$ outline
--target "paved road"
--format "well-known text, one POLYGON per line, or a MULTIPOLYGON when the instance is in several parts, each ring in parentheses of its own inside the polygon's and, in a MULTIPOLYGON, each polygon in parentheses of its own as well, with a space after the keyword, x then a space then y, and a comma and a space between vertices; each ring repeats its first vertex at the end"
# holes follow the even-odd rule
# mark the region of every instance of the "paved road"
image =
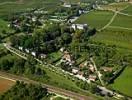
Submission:
POLYGON ((93 98, 89 96, 82 95, 77 93, 66 90, 56 87, 42 83, 35 81, 29 79, 21 76, 18 76, 4 72, 1 72, 0 70, 0 76, 6 79, 13 81, 18 81, 16 80, 23 81, 26 83, 39 84, 40 84, 44 87, 46 87, 47 88, 49 92, 53 92, 58 94, 67 96, 71 98, 74 98, 76 100, 93 100, 93 98))

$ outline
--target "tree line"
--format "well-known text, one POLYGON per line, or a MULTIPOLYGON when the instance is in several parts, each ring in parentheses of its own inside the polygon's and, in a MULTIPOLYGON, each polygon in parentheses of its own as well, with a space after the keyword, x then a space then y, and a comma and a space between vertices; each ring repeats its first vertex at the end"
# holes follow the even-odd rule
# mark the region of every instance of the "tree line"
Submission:
POLYGON ((41 85, 27 84, 23 82, 17 81, 15 85, 10 89, 6 92, 4 94, 0 95, 0 100, 23 100, 21 99, 26 100, 42 100, 42 99, 44 100, 48 98, 49 94, 47 89, 42 87, 41 85))

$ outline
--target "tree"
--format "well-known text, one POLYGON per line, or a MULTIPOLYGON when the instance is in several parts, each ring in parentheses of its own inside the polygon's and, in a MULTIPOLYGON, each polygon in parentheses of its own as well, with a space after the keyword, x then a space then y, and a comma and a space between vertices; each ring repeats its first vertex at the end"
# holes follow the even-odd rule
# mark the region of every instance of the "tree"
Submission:
POLYGON ((65 44, 67 44, 71 42, 72 38, 70 34, 68 33, 64 33, 62 36, 62 38, 65 44))
POLYGON ((15 85, 9 90, 6 92, 1 96, 0 95, 0 100, 11 100, 9 99, 14 100, 22 100, 20 99, 29 100, 42 100, 44 98, 47 100, 48 98, 48 94, 47 96, 48 92, 47 89, 42 87, 41 85, 26 84, 23 82, 21 82, 17 81, 15 85))

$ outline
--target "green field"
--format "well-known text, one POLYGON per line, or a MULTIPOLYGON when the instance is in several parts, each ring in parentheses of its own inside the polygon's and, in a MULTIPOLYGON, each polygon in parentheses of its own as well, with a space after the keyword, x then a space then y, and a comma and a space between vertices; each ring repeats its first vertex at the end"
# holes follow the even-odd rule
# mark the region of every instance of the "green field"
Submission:
POLYGON ((25 11, 36 8, 45 8, 45 10, 48 10, 56 8, 56 6, 60 3, 59 0, 21 0, 21 2, 19 2, 16 0, 18 2, 14 2, 14 0, 8 0, 9 2, 2 0, 1 2, 0 0, 0 16, 4 17, 5 15, 7 18, 7 15, 11 15, 10 14, 22 11, 25 11))
POLYGON ((132 31, 117 29, 112 29, 108 28, 104 30, 101 32, 99 32, 91 38, 93 39, 91 40, 95 41, 100 42, 111 45, 116 45, 116 46, 121 48, 132 49, 132 44, 131 46, 132 42, 132 34, 131 33, 132 31))
POLYGON ((115 80, 114 84, 111 85, 114 89, 119 91, 129 96, 132 96, 132 89, 131 91, 132 87, 132 67, 127 67, 119 77, 115 80))
POLYGON ((118 14, 111 25, 111 26, 115 26, 128 28, 132 28, 132 16, 127 16, 118 14))
POLYGON ((112 3, 108 5, 105 5, 101 6, 103 9, 108 10, 108 9, 115 10, 121 10, 128 6, 129 3, 127 2, 121 2, 119 3, 112 3))
POLYGON ((124 13, 132 15, 132 6, 131 4, 128 8, 122 11, 124 13))
POLYGON ((98 29, 102 28, 103 27, 109 22, 113 15, 113 13, 108 11, 93 11, 87 14, 85 14, 79 17, 79 19, 74 23, 82 23, 80 24, 88 23, 86 24, 90 25, 90 27, 94 27, 98 29))

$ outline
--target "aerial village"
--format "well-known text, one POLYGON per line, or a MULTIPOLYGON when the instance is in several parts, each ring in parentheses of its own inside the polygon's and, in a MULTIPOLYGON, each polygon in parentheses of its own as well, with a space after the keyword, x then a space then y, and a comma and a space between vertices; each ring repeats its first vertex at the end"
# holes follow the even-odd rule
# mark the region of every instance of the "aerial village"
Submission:
MULTIPOLYGON (((80 34, 88 35, 90 30, 91 34, 95 34, 93 33, 97 30, 93 29, 90 29, 89 25, 87 24, 82 24, 74 23, 82 14, 86 14, 90 12, 90 11, 95 9, 99 6, 96 3, 91 5, 87 3, 68 4, 64 2, 63 1, 61 7, 59 7, 54 11, 48 12, 41 8, 42 9, 34 9, 30 12, 23 13, 19 15, 14 16, 10 21, 8 27, 13 28, 18 34, 18 32, 25 35, 21 37, 14 37, 17 39, 12 39, 12 43, 11 45, 16 48, 25 53, 29 54, 35 58, 39 59, 44 62, 42 63, 48 64, 48 63, 52 64, 56 67, 60 67, 61 65, 61 69, 65 72, 68 73, 73 76, 88 83, 96 83, 100 84, 101 83, 98 81, 103 81, 105 82, 101 84, 108 83, 106 82, 111 79, 111 76, 115 75, 122 70, 122 67, 117 69, 117 67, 110 66, 110 65, 101 67, 97 66, 93 60, 93 58, 90 54, 78 55, 74 50, 72 51, 66 47, 70 44, 70 43, 78 41, 82 41, 78 39, 80 39, 80 34), (81 55, 81 57, 80 58, 75 56, 79 56, 81 55), (36 32, 38 35, 33 34, 36 32), (44 35, 40 34, 44 32, 44 35), (38 44, 43 43, 40 45, 38 44), (77 33, 77 35, 74 34, 77 33), (43 41, 40 40, 43 39, 43 41), (53 34, 48 34, 51 33, 53 34), (42 46, 43 48, 40 47, 42 46), (75 37, 75 41, 74 40, 75 37)), ((100 93, 103 95, 108 95, 113 96, 114 94, 113 92, 103 88, 99 86, 99 88, 102 92, 100 93)))

